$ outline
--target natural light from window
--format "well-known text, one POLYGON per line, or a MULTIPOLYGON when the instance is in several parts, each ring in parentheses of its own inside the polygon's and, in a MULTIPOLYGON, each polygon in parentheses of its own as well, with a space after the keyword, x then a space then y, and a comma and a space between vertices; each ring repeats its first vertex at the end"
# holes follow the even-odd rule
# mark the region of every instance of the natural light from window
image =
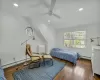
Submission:
POLYGON ((76 31, 74 32, 65 32, 64 35, 64 45, 65 47, 74 48, 85 48, 86 46, 86 31, 76 31))

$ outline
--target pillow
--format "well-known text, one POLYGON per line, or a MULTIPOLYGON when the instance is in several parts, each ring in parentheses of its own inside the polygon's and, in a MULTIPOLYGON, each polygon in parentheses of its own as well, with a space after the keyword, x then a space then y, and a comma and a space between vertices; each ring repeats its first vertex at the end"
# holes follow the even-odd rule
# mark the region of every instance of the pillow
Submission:
POLYGON ((58 48, 53 48, 52 50, 56 51, 60 51, 62 49, 58 48))

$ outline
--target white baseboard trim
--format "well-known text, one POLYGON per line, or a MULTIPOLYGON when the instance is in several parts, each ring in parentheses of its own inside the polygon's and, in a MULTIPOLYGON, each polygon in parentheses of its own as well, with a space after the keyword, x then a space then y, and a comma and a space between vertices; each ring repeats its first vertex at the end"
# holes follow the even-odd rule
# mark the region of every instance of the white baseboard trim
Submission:
MULTIPOLYGON (((21 60, 14 62, 7 64, 1 66, 3 69, 13 66, 17 65, 26 61, 26 60, 27 59, 21 59, 23 60, 21 60)), ((27 60, 31 60, 30 59, 29 57, 27 60)))
POLYGON ((91 60, 91 57, 83 56, 79 57, 81 58, 91 60))
MULTIPOLYGON (((26 60, 27 59, 21 59, 23 60, 21 60, 7 64, 1 66, 3 69, 13 66, 17 65, 26 61, 26 60)), ((79 57, 81 58, 91 60, 91 57, 83 56, 79 57)), ((29 57, 27 60, 31 60, 30 59, 29 57)))

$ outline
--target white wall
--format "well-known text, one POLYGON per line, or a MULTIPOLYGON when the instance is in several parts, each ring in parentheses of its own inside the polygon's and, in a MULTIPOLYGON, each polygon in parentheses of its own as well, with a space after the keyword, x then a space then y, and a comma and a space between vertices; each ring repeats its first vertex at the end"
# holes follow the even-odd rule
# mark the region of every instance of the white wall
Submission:
POLYGON ((64 38, 63 34, 65 33, 63 32, 77 31, 84 31, 84 29, 87 33, 86 47, 87 48, 82 49, 72 48, 68 48, 74 51, 76 51, 80 53, 80 55, 88 57, 91 57, 92 50, 91 49, 91 45, 90 38, 93 38, 99 36, 98 30, 99 26, 99 25, 94 24, 91 24, 87 25, 80 25, 76 27, 67 28, 61 29, 57 29, 57 37, 55 38, 57 38, 56 42, 57 40, 56 44, 57 46, 55 47, 64 48, 66 49, 66 46, 65 48, 63 42, 64 44, 63 39, 64 41, 63 37, 64 38))
MULTIPOLYGON (((0 17, 1 21, 2 21, 0 25, 1 25, 0 28, 0 57, 2 61, 2 65, 4 65, 14 62, 13 58, 16 58, 16 62, 17 61, 24 59, 25 59, 25 54, 24 56, 25 52, 25 45, 21 45, 21 43, 27 39, 28 39, 28 37, 25 32, 25 28, 27 27, 27 24, 21 17, 17 16, 13 16, 12 14, 8 14, 6 11, 4 14, 3 12, 0 16, 2 17, 0 17)), ((30 40, 29 43, 31 43, 33 51, 35 52, 37 48, 38 43, 39 44, 43 44, 44 42, 37 36, 36 35, 36 40, 34 41, 30 40)))
POLYGON ((40 30, 42 35, 43 35, 47 42, 47 46, 48 50, 47 48, 47 53, 50 53, 50 50, 55 47, 56 43, 55 45, 56 37, 56 33, 55 29, 47 25, 43 24, 42 23, 39 27, 40 30))
MULTIPOLYGON (((0 12, 0 27, 1 25, 1 10, 0 12)), ((0 28, 0 37, 1 35, 1 26, 0 28)))

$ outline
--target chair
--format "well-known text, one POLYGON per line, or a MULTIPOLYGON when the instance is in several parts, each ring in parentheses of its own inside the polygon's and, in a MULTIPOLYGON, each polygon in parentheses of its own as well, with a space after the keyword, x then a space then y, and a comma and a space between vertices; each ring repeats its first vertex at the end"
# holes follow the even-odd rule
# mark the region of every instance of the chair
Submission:
POLYGON ((44 66, 47 59, 48 60, 52 61, 52 67, 53 65, 53 57, 52 59, 51 55, 45 53, 41 53, 43 54, 44 66))
POLYGON ((27 55, 31 58, 31 62, 29 64, 29 69, 37 68, 41 66, 40 65, 41 57, 39 56, 34 56, 32 53, 30 44, 26 44, 26 55, 27 55))

